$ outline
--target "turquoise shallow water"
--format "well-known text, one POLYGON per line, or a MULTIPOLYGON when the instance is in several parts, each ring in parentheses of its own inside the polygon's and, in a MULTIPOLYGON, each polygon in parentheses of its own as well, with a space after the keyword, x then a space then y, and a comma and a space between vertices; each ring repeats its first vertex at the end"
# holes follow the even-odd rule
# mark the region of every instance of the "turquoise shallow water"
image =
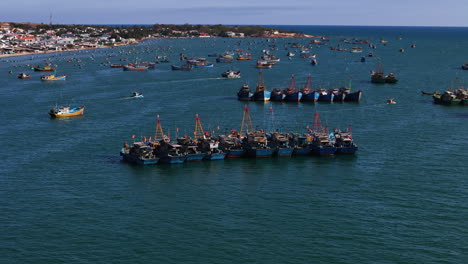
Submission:
POLYGON ((273 106, 276 122, 281 129, 297 130, 311 124, 316 110, 330 128, 353 126, 354 137, 360 148, 355 157, 269 159, 265 160, 230 160, 170 166, 137 167, 121 162, 118 153, 124 141, 131 141, 131 135, 152 135, 158 113, 167 132, 185 134, 193 131, 195 113, 199 113, 205 128, 219 133, 240 128, 244 103, 238 102, 235 95, 244 81, 254 86, 258 73, 253 61, 217 64, 211 69, 197 69, 192 72, 172 72, 169 64, 157 64, 156 70, 147 72, 125 72, 102 65, 106 58, 113 63, 119 63, 119 57, 152 61, 157 55, 167 55, 176 64, 180 52, 188 56, 201 57, 234 49, 250 47, 254 57, 258 58, 262 50, 273 44, 263 39, 181 39, 151 40, 132 47, 0 59, 1 116, 0 187, 2 233, 0 237, 0 262, 6 263, 356 263, 467 263, 468 182, 466 177, 468 108, 433 105, 430 97, 420 95, 420 90, 430 91, 447 89, 456 78, 465 79, 468 72, 459 69, 467 56, 468 28, 342 27, 294 27, 306 33, 330 36, 334 47, 344 37, 368 38, 379 47, 373 51, 365 47, 362 54, 332 51, 326 46, 314 46, 311 52, 316 53, 319 64, 313 67, 309 61, 298 57, 288 61, 283 44, 290 42, 309 43, 308 39, 281 39, 276 42, 279 50, 271 52, 282 59, 273 69, 263 71, 269 89, 287 87, 291 73, 299 84, 304 83, 308 73, 312 74, 313 86, 329 87, 343 85, 352 75, 354 89, 364 90, 361 104, 314 104, 248 103, 254 124, 260 128, 269 126, 269 108, 273 106), (33 73, 30 80, 16 80, 16 72, 29 70, 26 64, 41 64, 46 60, 58 65, 57 74, 68 74, 66 82, 44 83, 39 81, 40 73, 33 73), (369 82, 369 71, 376 68, 376 58, 368 58, 366 63, 359 62, 360 57, 372 51, 380 59, 386 72, 394 72, 401 81, 395 85, 374 85, 369 82), (50 119, 46 112, 58 102, 86 105, 85 117, 59 120, 50 119), (221 80, 219 75, 229 68, 242 70, 242 80, 221 80), (146 97, 140 100, 126 99, 133 90, 142 91, 146 97), (385 105, 386 98, 395 98, 397 105, 385 105), (377 43, 380 38, 388 39, 386 46, 377 43))

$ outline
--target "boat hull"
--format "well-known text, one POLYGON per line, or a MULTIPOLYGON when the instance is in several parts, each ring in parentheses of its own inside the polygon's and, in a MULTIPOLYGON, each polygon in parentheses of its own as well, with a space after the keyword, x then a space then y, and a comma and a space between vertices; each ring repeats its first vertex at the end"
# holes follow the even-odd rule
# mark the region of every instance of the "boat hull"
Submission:
POLYGON ((293 151, 293 155, 302 156, 306 156, 311 155, 311 150, 310 148, 296 147, 293 151))
POLYGON ((129 154, 123 153, 121 151, 121 154, 123 158, 124 161, 135 164, 142 165, 153 165, 158 163, 159 162, 159 158, 146 159, 142 159, 129 154))
POLYGON ((291 157, 294 150, 294 148, 278 148, 275 153, 276 156, 281 157, 291 157))
POLYGON ((271 96, 271 92, 269 91, 261 91, 259 92, 255 92, 253 96, 253 99, 256 101, 270 101, 271 96))
POLYGON ((248 157, 257 158, 267 158, 272 157, 276 149, 270 148, 260 149, 254 148, 252 148, 247 150, 247 155, 248 157))
POLYGON ((357 145, 352 147, 337 147, 336 150, 335 154, 340 155, 352 155, 356 153, 358 149, 357 145))
POLYGON ((205 154, 205 155, 203 159, 208 160, 222 160, 226 157, 226 153, 213 153, 209 154, 205 154))
POLYGON ((230 158, 228 159, 235 158, 240 158, 245 156, 246 154, 246 150, 242 149, 238 149, 234 150, 229 150, 226 154, 226 158, 230 158))
POLYGON ((333 93, 330 93, 326 94, 320 94, 319 99, 318 97, 318 101, 322 102, 326 102, 330 103, 333 102, 334 98, 334 94, 333 93))
POLYGON ((311 149, 311 154, 317 156, 331 156, 335 154, 337 149, 336 147, 328 147, 318 146, 320 147, 314 146, 312 144, 311 149))
POLYGON ((293 92, 295 93, 286 94, 284 100, 284 101, 291 102, 300 102, 300 101, 302 97, 302 92, 293 92))
POLYGON ((360 102, 362 94, 362 92, 360 89, 359 91, 352 93, 346 94, 346 95, 344 99, 345 102, 360 102))
POLYGON ((49 113, 50 116, 56 118, 68 117, 81 116, 84 114, 84 107, 82 107, 78 109, 80 110, 73 111, 75 112, 67 113, 57 113, 52 111, 50 112, 49 113))
POLYGON ((161 163, 172 164, 180 164, 185 162, 186 158, 186 156, 182 156, 183 155, 179 156, 163 156, 159 157, 161 163))
POLYGON ((189 162, 193 162, 202 161, 205 155, 204 153, 199 153, 195 154, 187 154, 186 156, 186 160, 184 161, 189 162))

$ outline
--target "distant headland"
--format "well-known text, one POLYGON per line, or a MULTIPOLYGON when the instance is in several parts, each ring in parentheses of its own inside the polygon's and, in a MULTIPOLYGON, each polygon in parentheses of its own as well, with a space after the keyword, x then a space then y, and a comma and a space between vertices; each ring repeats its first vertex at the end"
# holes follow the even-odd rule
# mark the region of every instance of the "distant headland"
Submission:
POLYGON ((156 38, 197 38, 228 37, 238 38, 249 37, 272 38, 293 38, 316 37, 311 35, 306 35, 300 32, 288 31, 260 26, 240 26, 212 25, 194 25, 186 24, 182 25, 166 24, 143 25, 65 25, 22 22, 0 22, 0 57, 53 52, 71 51, 85 49, 89 49, 111 47, 135 44, 147 39, 156 38))

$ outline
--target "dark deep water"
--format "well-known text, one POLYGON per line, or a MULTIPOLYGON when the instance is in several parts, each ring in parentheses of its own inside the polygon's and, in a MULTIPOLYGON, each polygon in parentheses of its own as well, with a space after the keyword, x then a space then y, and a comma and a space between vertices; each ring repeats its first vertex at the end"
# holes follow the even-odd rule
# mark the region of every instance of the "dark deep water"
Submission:
POLYGON ((182 52, 190 57, 205 57, 209 54, 250 47, 255 60, 273 41, 262 39, 173 39, 151 40, 135 46, 68 53, 27 56, 0 59, 1 116, 0 215, 0 262, 7 263, 466 263, 468 259, 466 221, 468 214, 467 146, 468 142, 467 107, 446 107, 432 104, 431 96, 422 96, 420 91, 442 91, 454 83, 456 77, 466 79, 468 72, 459 68, 468 57, 468 28, 277 26, 310 34, 330 36, 330 45, 314 45, 310 53, 316 53, 319 64, 313 67, 309 60, 296 57, 288 61, 283 44, 297 42, 306 45, 311 39, 277 39, 276 46, 280 49, 272 52, 282 60, 264 74, 268 89, 287 87, 292 73, 300 87, 311 72, 313 87, 339 87, 351 77, 353 90, 364 90, 361 104, 332 104, 248 103, 255 127, 263 128, 269 126, 269 107, 273 107, 279 128, 297 131, 312 123, 315 110, 330 128, 353 126, 353 135, 360 148, 355 157, 314 158, 310 157, 257 160, 231 160, 164 166, 138 167, 121 162, 118 154, 123 142, 132 140, 131 135, 152 135, 158 113, 165 130, 174 137, 177 127, 181 135, 193 132, 195 114, 199 113, 205 129, 222 132, 240 128, 244 103, 236 100, 236 93, 245 80, 254 88, 258 73, 254 61, 236 61, 232 64, 216 64, 214 68, 182 72, 170 71, 170 64, 179 64, 178 54, 182 52), (173 63, 156 65, 156 70, 147 72, 125 72, 102 65, 107 59, 112 63, 119 63, 119 58, 153 60, 158 55, 168 55, 173 63), (45 60, 58 65, 57 74, 68 74, 65 82, 43 83, 26 65, 43 64, 45 60), (50 119, 46 112, 58 102, 87 106, 82 118, 50 119), (381 61, 385 72, 394 72, 401 81, 395 85, 376 85, 369 82, 369 72, 376 68, 377 59, 381 61), (339 45, 348 49, 355 45, 338 42, 345 37, 368 39, 378 47, 372 51, 366 44, 362 54, 332 51, 328 47, 339 45), (221 80, 219 75, 229 68, 242 70, 242 80, 221 80), (31 79, 21 81, 15 77, 19 71, 31 72, 31 79), (144 99, 125 99, 135 90, 144 92, 144 99), (370 52, 376 56, 363 63, 358 60, 370 52), (386 98, 395 98, 397 105, 385 105, 386 98), (378 41, 382 38, 389 41, 385 46, 378 41))

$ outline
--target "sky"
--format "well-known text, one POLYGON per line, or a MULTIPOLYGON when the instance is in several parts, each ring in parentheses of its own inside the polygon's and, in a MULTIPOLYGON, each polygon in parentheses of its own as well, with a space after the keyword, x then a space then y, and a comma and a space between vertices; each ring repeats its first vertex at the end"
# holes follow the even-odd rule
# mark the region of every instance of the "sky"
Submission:
POLYGON ((101 0, 22 0, 14 4, 2 5, 0 12, 0 21, 13 22, 25 22, 48 23, 52 13, 52 23, 57 24, 206 24, 247 25, 349 25, 404 26, 457 26, 468 27, 468 0, 335 0, 228 0, 101 0))

